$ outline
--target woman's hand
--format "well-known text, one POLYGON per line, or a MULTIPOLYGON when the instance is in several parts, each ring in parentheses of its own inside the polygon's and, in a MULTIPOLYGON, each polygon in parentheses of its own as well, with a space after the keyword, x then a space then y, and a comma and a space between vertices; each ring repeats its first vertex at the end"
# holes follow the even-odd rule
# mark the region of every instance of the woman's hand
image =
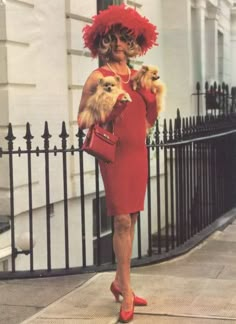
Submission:
POLYGON ((121 114, 124 110, 126 108, 127 104, 130 100, 125 97, 124 94, 120 94, 122 95, 119 95, 115 104, 112 111, 111 112, 107 118, 106 122, 112 121, 116 119, 117 117, 121 115, 121 114))
POLYGON ((142 97, 146 104, 146 105, 151 104, 156 102, 156 95, 151 92, 151 91, 144 88, 138 88, 137 91, 142 97))

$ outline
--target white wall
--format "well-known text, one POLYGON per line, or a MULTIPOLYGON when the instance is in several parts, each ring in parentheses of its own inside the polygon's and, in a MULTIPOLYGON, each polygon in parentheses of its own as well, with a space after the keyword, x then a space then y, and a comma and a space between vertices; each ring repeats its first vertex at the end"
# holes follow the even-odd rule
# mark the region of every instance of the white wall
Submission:
POLYGON ((164 79, 167 85, 167 99, 165 116, 169 118, 176 116, 176 109, 180 108, 182 116, 185 116, 191 114, 190 107, 191 99, 190 95, 191 91, 191 39, 190 34, 191 30, 190 25, 190 5, 188 0, 178 0, 173 2, 172 0, 166 0, 161 3, 162 9, 162 37, 163 41, 162 48, 163 46, 164 79))
POLYGON ((236 86, 236 62, 235 57, 236 59, 236 6, 235 9, 232 10, 231 17, 232 21, 231 28, 231 60, 232 64, 231 68, 232 78, 232 86, 236 86))

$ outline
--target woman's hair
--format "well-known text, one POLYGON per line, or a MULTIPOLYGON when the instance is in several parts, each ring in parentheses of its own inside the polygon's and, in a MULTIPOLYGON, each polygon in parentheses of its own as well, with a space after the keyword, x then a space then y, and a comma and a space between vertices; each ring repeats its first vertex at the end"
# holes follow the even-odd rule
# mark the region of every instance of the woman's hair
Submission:
POLYGON ((95 45, 97 48, 99 56, 104 60, 109 60, 111 56, 113 43, 115 40, 114 36, 115 33, 119 33, 123 41, 127 43, 127 47, 126 52, 127 57, 133 57, 141 54, 141 48, 136 39, 132 36, 132 31, 123 26, 119 24, 116 25, 112 26, 112 27, 106 34, 102 35, 103 36, 98 35, 95 41, 95 45))

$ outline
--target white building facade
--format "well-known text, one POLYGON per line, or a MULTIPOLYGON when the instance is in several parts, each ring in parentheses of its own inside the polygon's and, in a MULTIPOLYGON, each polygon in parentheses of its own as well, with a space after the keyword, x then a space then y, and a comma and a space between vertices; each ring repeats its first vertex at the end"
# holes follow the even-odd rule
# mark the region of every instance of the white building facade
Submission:
MULTIPOLYGON (((12 123, 16 146, 25 147, 25 124, 29 121, 33 137, 32 146, 43 146, 44 121, 48 121, 52 147, 62 145, 59 136, 61 130, 61 122, 65 121, 70 138, 69 144, 77 146, 77 111, 84 82, 92 70, 98 67, 98 59, 92 59, 89 52, 83 45, 82 30, 85 25, 91 22, 91 18, 106 1, 50 0, 0 0, 0 103, 1 107, 0 122, 0 146, 6 148, 8 144, 5 140, 8 124, 12 123)), ((179 107, 182 116, 197 115, 194 95, 196 82, 215 81, 236 85, 236 0, 145 0, 130 1, 122 1, 136 9, 156 25, 159 33, 158 46, 153 48, 143 57, 138 57, 131 62, 137 70, 143 63, 158 65, 161 78, 167 85, 166 109, 160 118, 174 118, 179 107)), ((50 160, 50 186, 52 253, 52 267, 59 268, 64 266, 64 248, 63 188, 61 175, 62 163, 60 158, 50 160)), ((46 268, 45 185, 44 157, 33 156, 32 182, 33 200, 34 237, 36 243, 34 250, 36 269, 46 268)), ((80 198, 80 173, 78 159, 72 156, 67 159, 70 248, 70 266, 82 266, 80 198)), ((27 165, 25 157, 14 157, 14 188, 16 237, 28 229, 29 204, 28 199, 27 165)), ((93 230, 94 214, 92 201, 95 197, 94 160, 87 156, 85 166, 86 221, 85 219, 87 264, 93 264, 93 230)), ((8 161, 7 156, 0 158, 0 215, 10 216, 8 161)), ((7 269, 7 261, 11 255, 10 242, 10 230, 0 234, 0 264, 5 261, 0 268, 7 269)), ((28 269, 29 263, 26 256, 17 256, 17 269, 28 269)), ((144 234, 147 226, 145 210, 142 216, 142 229, 144 234)), ((143 252, 148 248, 144 235, 143 252)), ((100 186, 101 194, 104 196, 102 182, 100 186)), ((133 254, 138 254, 136 245, 133 254)), ((155 180, 155 169, 151 175, 155 180)))

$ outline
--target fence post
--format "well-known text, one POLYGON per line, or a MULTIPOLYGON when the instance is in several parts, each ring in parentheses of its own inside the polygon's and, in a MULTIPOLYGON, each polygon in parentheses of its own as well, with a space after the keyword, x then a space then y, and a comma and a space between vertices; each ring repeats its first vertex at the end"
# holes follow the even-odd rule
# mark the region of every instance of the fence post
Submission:
POLYGON ((64 207, 64 221, 65 229, 64 227, 65 241, 65 265, 66 269, 69 269, 69 244, 68 223, 68 200, 67 179, 67 156, 66 152, 67 146, 67 139, 69 135, 66 130, 66 125, 64 120, 62 123, 62 127, 61 134, 58 136, 61 138, 62 152, 63 173, 63 187, 64 203, 63 201, 64 207))
POLYGON ((11 230, 11 245, 12 253, 11 257, 12 261, 12 272, 15 272, 15 259, 16 255, 15 238, 15 225, 14 216, 15 218, 14 211, 14 187, 13 166, 13 142, 16 138, 13 134, 11 122, 8 126, 8 133, 6 137, 5 138, 8 142, 9 162, 9 174, 10 194, 10 210, 11 230))
POLYGON ((30 243, 30 269, 32 272, 34 268, 33 263, 33 218, 32 193, 32 173, 31 156, 32 152, 31 151, 31 141, 34 137, 31 133, 30 126, 29 122, 27 122, 26 127, 26 133, 24 137, 23 137, 26 141, 27 153, 28 173, 28 185, 29 205, 29 223, 30 243))
POLYGON ((200 86, 200 82, 197 82, 196 88, 197 92, 197 115, 200 115, 200 91, 201 87, 200 86))
POLYGON ((41 137, 44 139, 45 159, 45 174, 46 204, 46 216, 47 236, 47 263, 48 271, 51 271, 51 232, 50 211, 50 184, 49 163, 49 140, 51 136, 49 132, 48 125, 47 121, 46 120, 44 129, 44 133, 41 137))
POLYGON ((79 152, 80 173, 80 190, 81 210, 81 225, 82 245, 82 256, 83 262, 82 260, 83 266, 84 267, 86 267, 86 242, 85 237, 86 233, 85 224, 85 206, 84 187, 84 167, 83 152, 82 148, 83 142, 83 138, 85 135, 81 129, 79 127, 76 136, 78 139, 78 143, 80 151, 79 152))

